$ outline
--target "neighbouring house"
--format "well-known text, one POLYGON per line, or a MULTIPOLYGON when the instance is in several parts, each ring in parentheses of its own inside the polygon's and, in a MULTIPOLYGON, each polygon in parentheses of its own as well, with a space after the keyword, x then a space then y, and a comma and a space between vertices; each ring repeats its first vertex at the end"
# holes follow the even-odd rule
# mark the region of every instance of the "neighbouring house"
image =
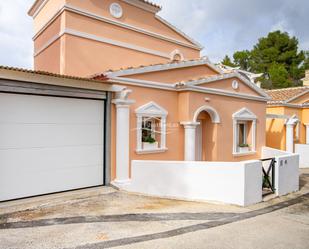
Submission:
POLYGON ((266 142, 267 146, 291 152, 294 152, 294 145, 297 143, 304 144, 309 143, 309 86, 304 86, 302 87, 298 87, 270 90, 266 92, 272 99, 268 102, 267 109, 267 120, 266 124, 267 138, 266 142))
POLYGON ((309 84, 308 77, 309 71, 306 71, 306 76, 303 80, 303 87, 297 87, 273 90, 267 91, 267 93, 271 98, 267 106, 267 114, 266 131, 267 137, 266 142, 267 146, 300 154, 300 167, 309 167, 309 159, 307 155, 309 154, 309 131, 309 84))
MULTIPOLYGON (((19 134, 24 131, 32 136, 31 143, 22 145, 25 150, 11 150, 19 156, 18 162, 5 161, 3 168, 10 173, 2 177, 7 179, 3 186, 7 191, 0 196, 2 200, 111 183, 116 186, 132 191, 177 197, 219 200, 243 205, 261 201, 262 164, 257 160, 264 156, 266 141, 266 109, 269 96, 245 75, 237 71, 227 72, 212 64, 207 57, 200 57, 201 45, 157 15, 161 8, 147 1, 139 0, 93 0, 89 1, 65 0, 36 0, 29 12, 34 21, 34 61, 35 71, 24 72, 22 79, 9 78, 3 74, 20 73, 18 69, 3 69, 2 75, 4 92, 1 107, 11 103, 16 117, 3 116, 4 109, 0 109, 0 116, 5 124, 12 124, 10 132, 17 134, 16 139, 11 141, 8 135, 4 149, 19 148, 20 139, 19 134), (211 179, 225 182, 220 191, 208 195, 203 189, 215 189, 211 179), (26 175, 33 185, 25 185, 22 190, 14 185, 26 175), (160 187, 171 193, 151 192, 161 180, 166 180, 160 187), (58 79, 69 78, 74 82, 68 86, 61 86, 58 79), (16 177, 11 169, 18 170, 20 161, 24 162, 20 177, 16 177), (49 87, 52 79, 58 82, 57 88, 49 87), (241 192, 237 198, 225 191, 241 192), (40 166, 48 159, 48 169, 40 166), (163 187, 171 182, 175 182, 174 187, 163 187), (202 171, 212 169, 207 177, 202 171), (223 180, 227 173, 233 180, 223 180), (42 69, 56 75, 41 73, 42 69), (217 169, 221 171, 219 175, 212 175, 217 169), (64 87, 62 95, 57 95, 62 90, 58 87, 64 87), (31 85, 23 87, 25 80, 31 85), (143 169, 147 163, 155 163, 143 169), (172 173, 176 168, 178 176, 172 173), (196 183, 201 184, 197 191, 196 183), (149 187, 142 187, 147 182, 149 187), (32 172, 26 171, 29 166, 32 172), (212 184, 209 188, 204 184, 212 184)), ((271 155, 275 156, 276 152, 270 151, 271 155)), ((10 153, 3 156, 10 158, 10 153)))

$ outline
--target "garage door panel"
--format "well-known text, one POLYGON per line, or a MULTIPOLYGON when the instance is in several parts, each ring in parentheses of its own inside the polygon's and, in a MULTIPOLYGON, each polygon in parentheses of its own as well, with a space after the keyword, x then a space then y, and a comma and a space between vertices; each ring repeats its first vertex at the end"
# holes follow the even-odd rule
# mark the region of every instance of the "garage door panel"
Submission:
POLYGON ((102 100, 75 99, 69 98, 0 93, 0 201, 38 195, 87 187, 103 185, 104 181, 104 104, 102 100))
POLYGON ((101 164, 102 166, 103 160, 103 146, 77 146, 75 147, 64 147, 37 149, 23 149, 18 151, 9 149, 10 150, 0 150, 0 154, 1 162, 4 166, 1 172, 0 179, 5 177, 6 172, 12 172, 13 176, 16 171, 20 173, 29 172, 33 172, 34 174, 39 171, 51 171, 57 168, 70 168, 79 167, 83 165, 88 165, 101 164))
POLYGON ((23 95, 10 94, 0 93, 0 113, 5 113, 5 116, 0 116, 0 123, 10 123, 19 122, 26 123, 89 123, 89 124, 98 122, 103 123, 103 118, 102 114, 104 111, 104 106, 97 103, 102 103, 102 101, 96 100, 88 100, 82 101, 81 99, 69 98, 61 98, 41 96, 23 95), (52 107, 47 109, 46 107, 52 107))
POLYGON ((55 169, 53 172, 53 177, 50 177, 50 172, 46 171, 41 171, 37 173, 35 179, 30 172, 28 173, 20 174, 14 175, 14 183, 10 181, 6 180, 0 182, 0 188, 2 189, 0 193, 0 200, 4 200, 21 198, 27 196, 33 196, 43 194, 63 191, 76 189, 99 185, 103 185, 103 169, 101 165, 89 165, 82 167, 74 168, 74 170, 68 169, 55 169), (77 182, 76 179, 80 179, 77 182), (19 182, 20 184, 15 184, 19 182))
POLYGON ((0 149, 7 148, 14 148, 19 149, 37 147, 43 148, 47 147, 64 146, 71 146, 78 145, 82 142, 83 145, 103 145, 103 129, 102 131, 103 124, 93 124, 89 125, 81 124, 65 124, 67 125, 59 124, 21 124, 0 124, 0 149))

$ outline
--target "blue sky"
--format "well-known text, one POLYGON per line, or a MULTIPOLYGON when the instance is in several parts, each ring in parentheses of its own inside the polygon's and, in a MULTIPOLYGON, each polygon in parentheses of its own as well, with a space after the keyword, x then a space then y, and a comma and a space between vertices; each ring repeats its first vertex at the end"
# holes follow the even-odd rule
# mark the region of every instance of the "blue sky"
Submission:
MULTIPOLYGON (((309 0, 193 0, 153 0, 153 2, 160 4, 163 8, 159 15, 166 19, 189 35, 200 42, 205 48, 202 54, 208 56, 214 62, 218 62, 227 54, 232 55, 234 51, 246 49, 251 49, 256 42, 258 38, 266 35, 271 31, 281 29, 279 30, 286 31, 295 36, 299 39, 301 49, 309 50, 309 0)), ((32 29, 32 22, 31 18, 27 16, 27 11, 34 0, 14 0, 6 1, 2 0, 0 3, 0 64, 19 67, 32 68, 32 60, 33 47, 32 38, 33 34, 32 29)))

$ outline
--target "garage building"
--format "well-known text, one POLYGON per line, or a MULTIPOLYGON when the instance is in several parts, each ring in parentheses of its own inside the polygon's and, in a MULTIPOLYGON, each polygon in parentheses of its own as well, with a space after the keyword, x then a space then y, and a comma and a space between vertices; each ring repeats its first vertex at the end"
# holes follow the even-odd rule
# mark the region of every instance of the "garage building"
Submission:
POLYGON ((73 77, 4 67, 0 67, 0 201, 3 201, 51 193, 104 185, 110 182, 109 150, 110 146, 109 130, 110 126, 110 101, 112 92, 120 91, 123 87, 117 86, 83 78, 73 77))

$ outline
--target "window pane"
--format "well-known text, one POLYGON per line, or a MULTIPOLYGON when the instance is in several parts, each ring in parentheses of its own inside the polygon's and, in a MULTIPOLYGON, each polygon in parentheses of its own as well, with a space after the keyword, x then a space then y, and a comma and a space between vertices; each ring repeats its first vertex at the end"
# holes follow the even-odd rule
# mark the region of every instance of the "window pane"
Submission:
POLYGON ((246 144, 246 130, 245 125, 244 123, 240 123, 239 126, 239 144, 246 144))

